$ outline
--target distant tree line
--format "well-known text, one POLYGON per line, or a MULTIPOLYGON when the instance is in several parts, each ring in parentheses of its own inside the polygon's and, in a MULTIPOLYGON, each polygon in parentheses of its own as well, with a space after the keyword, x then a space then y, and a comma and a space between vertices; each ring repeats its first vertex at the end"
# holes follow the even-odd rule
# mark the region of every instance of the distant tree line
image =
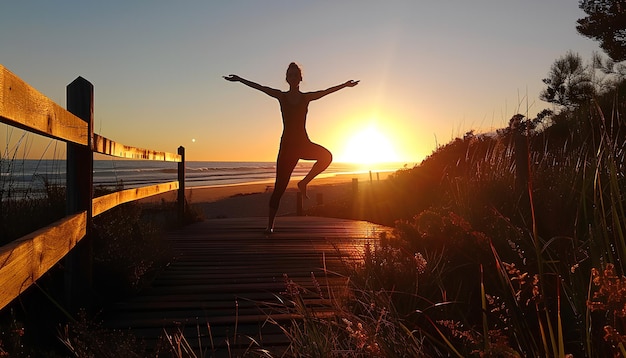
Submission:
MULTIPOLYGON (((608 58, 596 52, 587 63, 577 52, 569 51, 553 63, 546 77, 542 81, 547 85, 540 94, 539 98, 544 101, 555 105, 562 110, 572 110, 586 104, 595 97, 614 90, 622 82, 626 79, 626 23, 626 0, 580 0, 579 7, 588 15, 578 20, 576 28, 579 34, 598 41, 608 58)), ((544 110, 535 119, 522 121, 522 126, 515 126, 520 130, 534 129, 553 114, 551 110, 544 110)))

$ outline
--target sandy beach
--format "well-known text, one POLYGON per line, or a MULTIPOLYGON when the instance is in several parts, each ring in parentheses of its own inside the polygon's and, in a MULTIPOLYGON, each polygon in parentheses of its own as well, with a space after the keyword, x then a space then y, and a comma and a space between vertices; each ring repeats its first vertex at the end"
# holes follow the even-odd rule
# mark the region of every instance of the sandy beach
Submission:
MULTIPOLYGON (((206 187, 194 187, 186 189, 186 199, 192 205, 202 210, 205 219, 243 217, 251 217, 266 216, 268 211, 268 203, 273 187, 273 182, 206 187)), ((318 177, 311 182, 307 188, 309 199, 304 200, 303 205, 304 210, 313 206, 328 203, 348 197, 353 193, 353 180, 356 179, 360 188, 370 184, 370 173, 359 173, 357 174, 346 174, 318 177)), ((302 178, 293 178, 290 183, 281 201, 278 216, 295 215, 297 202, 297 182, 302 178)), ((148 205, 164 202, 175 201, 177 193, 173 191, 141 200, 140 203, 148 205)), ((372 182, 382 181, 393 172, 372 172, 371 177, 372 182)))

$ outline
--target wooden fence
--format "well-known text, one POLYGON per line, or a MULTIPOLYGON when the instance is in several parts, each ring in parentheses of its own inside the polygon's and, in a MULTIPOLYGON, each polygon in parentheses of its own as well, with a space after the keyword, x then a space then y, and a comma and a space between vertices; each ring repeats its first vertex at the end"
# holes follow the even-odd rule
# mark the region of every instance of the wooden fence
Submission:
POLYGON ((172 190, 178 190, 178 212, 182 217, 184 209, 185 156, 183 147, 178 147, 178 155, 127 146, 93 133, 93 85, 80 76, 67 86, 67 111, 47 98, 0 64, 0 122, 44 136, 67 142, 66 216, 56 222, 0 247, 0 310, 23 292, 65 256, 66 288, 66 304, 71 308, 91 282, 91 245, 90 234, 92 218, 118 205, 172 190), (93 152, 123 158, 178 162, 178 180, 155 185, 119 191, 93 199, 93 152))

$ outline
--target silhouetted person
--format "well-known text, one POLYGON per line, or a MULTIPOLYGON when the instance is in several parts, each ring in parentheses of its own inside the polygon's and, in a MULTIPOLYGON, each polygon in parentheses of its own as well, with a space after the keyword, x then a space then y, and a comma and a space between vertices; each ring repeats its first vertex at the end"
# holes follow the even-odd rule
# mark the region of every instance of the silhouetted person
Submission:
POLYGON ((269 203, 269 213, 266 233, 273 233, 274 221, 279 206, 280 200, 288 185, 291 174, 300 159, 316 161, 307 175, 298 183, 298 187, 304 197, 307 198, 306 192, 308 183, 329 166, 332 161, 332 154, 325 148, 311 141, 306 131, 306 117, 309 103, 322 97, 346 87, 355 87, 359 82, 351 80, 339 85, 324 90, 302 93, 299 89, 299 85, 302 80, 301 68, 294 62, 290 63, 286 72, 286 80, 290 88, 285 92, 255 83, 235 75, 223 76, 227 81, 240 82, 279 100, 283 123, 283 131, 277 159, 275 185, 269 203))

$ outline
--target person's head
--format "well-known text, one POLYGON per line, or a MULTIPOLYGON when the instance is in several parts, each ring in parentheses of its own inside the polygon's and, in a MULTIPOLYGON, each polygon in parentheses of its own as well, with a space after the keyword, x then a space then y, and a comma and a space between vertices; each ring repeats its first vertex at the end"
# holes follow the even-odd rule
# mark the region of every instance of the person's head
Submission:
POLYGON ((299 84, 300 81, 302 81, 302 73, 300 68, 295 62, 291 62, 288 67, 288 68, 286 72, 286 81, 291 85, 295 85, 299 84))

